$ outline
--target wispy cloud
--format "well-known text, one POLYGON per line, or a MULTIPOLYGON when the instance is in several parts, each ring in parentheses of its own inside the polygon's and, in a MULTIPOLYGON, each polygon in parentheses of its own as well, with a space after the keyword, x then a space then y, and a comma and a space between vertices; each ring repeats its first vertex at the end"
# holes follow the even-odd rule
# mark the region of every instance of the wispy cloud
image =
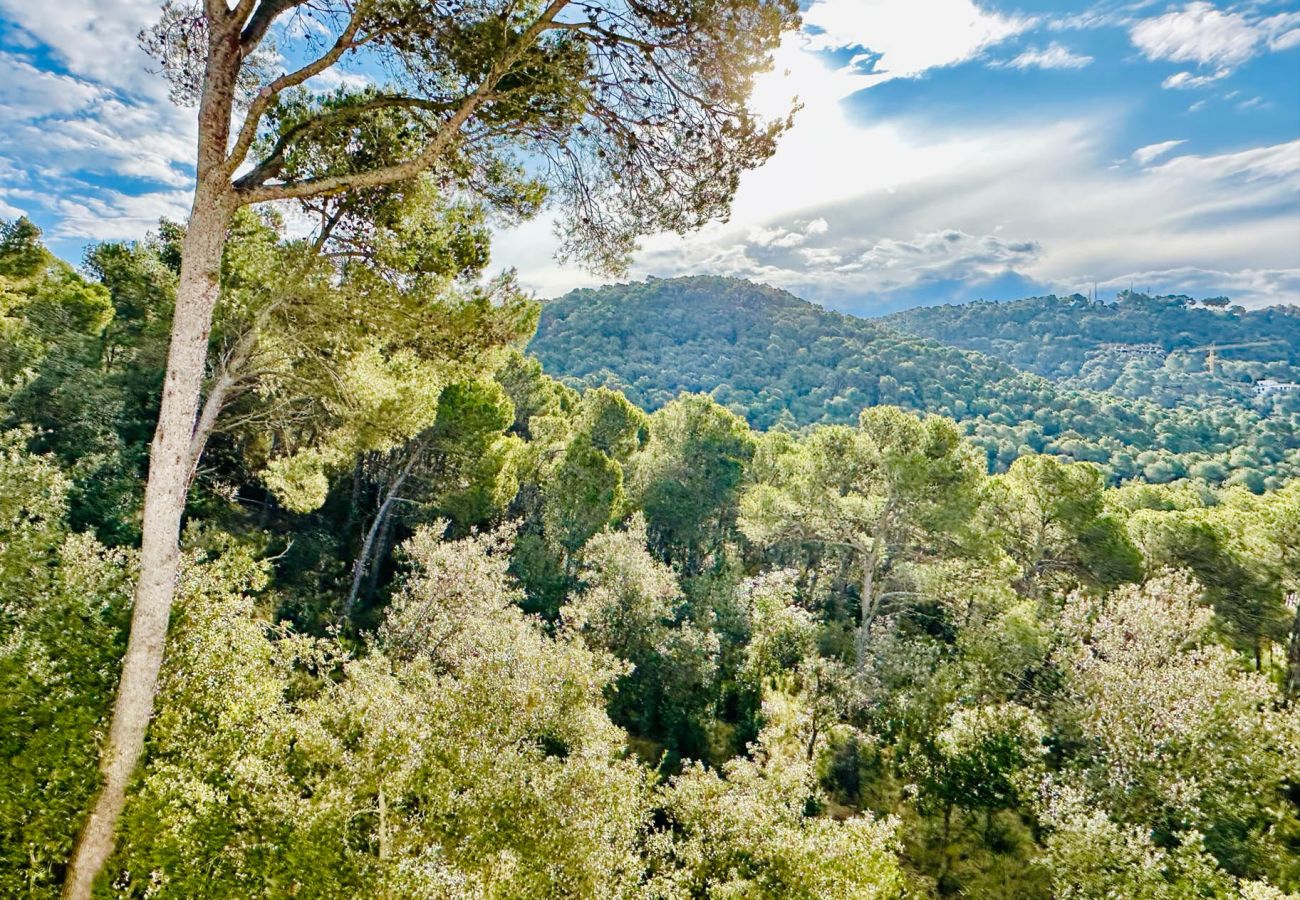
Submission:
POLYGON ((1266 50, 1280 51, 1300 44, 1300 12, 1284 13, 1266 17, 1235 9, 1221 10, 1210 3, 1199 0, 1171 12, 1137 21, 1131 28, 1130 39, 1147 59, 1180 63, 1193 63, 1213 70, 1212 74, 1204 75, 1182 72, 1165 79, 1163 86, 1167 88, 1199 87, 1228 76, 1237 67, 1266 50))
POLYGON ((1134 151, 1131 158, 1140 165, 1145 166, 1179 146, 1186 143, 1186 140, 1171 140, 1144 146, 1134 151))
POLYGON ((1185 89, 1202 87, 1223 79, 1231 74, 1231 69, 1224 68, 1207 75, 1196 75, 1188 71, 1182 71, 1168 77, 1163 81, 1161 86, 1166 89, 1185 89))
POLYGON ((1003 67, 1022 69, 1081 69, 1095 61, 1092 56, 1074 53, 1066 46, 1058 42, 1051 42, 1045 50, 1031 47, 1009 61, 999 64, 1003 67))

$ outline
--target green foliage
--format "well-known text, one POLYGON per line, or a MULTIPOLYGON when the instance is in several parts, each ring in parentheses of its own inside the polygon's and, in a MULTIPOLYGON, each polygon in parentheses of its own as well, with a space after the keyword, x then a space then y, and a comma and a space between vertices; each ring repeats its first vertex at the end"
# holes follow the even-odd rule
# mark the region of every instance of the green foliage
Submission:
POLYGON ((1182 567, 1194 573, 1218 615, 1219 626, 1237 646, 1252 653, 1258 666, 1265 641, 1281 639, 1291 621, 1283 602, 1284 545, 1289 539, 1265 530, 1272 506, 1282 510, 1287 504, 1287 494, 1279 492, 1262 500, 1239 488, 1214 497, 1215 505, 1161 513, 1140 509, 1129 518, 1129 531, 1152 566, 1182 567))
POLYGON ((650 441, 638 462, 634 480, 637 505, 644 511, 653 540, 660 555, 691 571, 698 570, 734 530, 738 499, 744 474, 756 442, 743 420, 704 395, 679 396, 650 417, 650 441))
POLYGON ((1163 575, 1141 587, 1129 586, 1093 601, 1077 594, 1066 605, 1060 626, 1064 642, 1054 661, 1062 676, 1061 706, 1056 713, 1063 738, 1084 743, 1088 750, 1061 774, 1067 782, 1076 782, 1115 821, 1151 830, 1159 842, 1200 842, 1230 874, 1286 872, 1289 850, 1275 842, 1295 828, 1296 809, 1280 792, 1297 777, 1300 754, 1300 718, 1274 705, 1275 686, 1259 674, 1241 672, 1229 649, 1205 640, 1211 612, 1198 604, 1197 586, 1181 575, 1163 575))
POLYGON ((1015 461, 1005 475, 994 476, 986 484, 986 507, 991 514, 984 528, 998 539, 1021 570, 1018 588, 1031 595, 1081 582, 1103 588, 1139 578, 1141 558, 1127 535, 1122 521, 1105 510, 1103 477, 1095 466, 1086 463, 1066 464, 1048 456, 1026 456, 1015 461))
POLYGON ((779 435, 762 448, 755 466, 757 477, 741 499, 740 527, 747 538, 761 546, 794 546, 817 545, 834 552, 847 552, 860 574, 857 657, 864 660, 873 620, 880 614, 886 570, 920 562, 938 552, 960 553, 968 520, 974 514, 981 467, 977 457, 951 421, 932 416, 922 420, 892 406, 864 409, 858 427, 828 426, 812 430, 804 439, 792 442, 779 435))
MULTIPOLYGON (((651 416, 609 387, 574 390, 517 350, 535 309, 507 283, 476 289, 484 221, 473 208, 439 206, 415 184, 343 210, 332 246, 363 249, 327 266, 270 218, 240 217, 226 259, 206 397, 227 391, 196 485, 156 719, 101 896, 440 897, 1235 897, 1275 900, 1300 887, 1299 729, 1293 700, 1300 664, 1292 595, 1300 586, 1300 481, 1276 486, 1285 416, 1197 420, 1223 433, 1180 432, 1148 407, 1052 389, 992 362, 906 339, 732 282, 666 281, 621 290, 636 303, 678 294, 703 308, 671 302, 620 336, 624 357, 644 361, 662 324, 703 337, 749 322, 699 358, 662 357, 683 373, 773 342, 773 320, 822 355, 821 330, 840 329, 834 352, 895 347, 878 387, 903 406, 824 403, 817 414, 843 421, 753 434, 724 391, 669 398, 651 416), (958 419, 920 414, 906 387, 981 373, 1027 408, 1047 396, 1066 416, 1176 447, 1239 441, 1227 452, 1144 450, 1109 441, 1104 465, 1067 461, 1104 445, 1020 441, 991 477, 979 448, 1010 410, 951 406, 958 419), (1130 474, 1206 464, 1231 483, 1105 484, 1127 453, 1130 474)), ((12 375, 0 398, 0 894, 53 897, 90 793, 129 613, 132 555, 99 544, 131 540, 175 281, 176 227, 136 244, 92 247, 84 276, 60 267, 21 221, 5 230, 0 253, 12 375)), ((776 416, 841 376, 783 344, 767 358, 796 361, 776 416)), ((603 293, 585 295, 604 322, 624 321, 603 293)), ((580 316, 568 299, 546 315, 580 316)))
POLYGON ((32 455, 23 449, 28 435, 10 432, 0 435, 0 635, 0 760, 0 892, 8 896, 57 897, 62 874, 86 805, 97 784, 98 745, 109 709, 123 645, 133 571, 127 555, 106 550, 89 536, 68 534, 64 521, 68 482, 49 458, 32 455))
POLYGON ((160 896, 356 896, 624 896, 637 876, 636 848, 647 800, 641 774, 620 753, 619 733, 604 715, 601 690, 612 674, 605 660, 572 641, 551 638, 517 610, 518 595, 507 583, 506 535, 485 535, 450 544, 423 530, 406 546, 413 570, 365 658, 349 659, 336 646, 271 630, 250 613, 250 596, 265 576, 249 556, 231 547, 187 583, 146 774, 113 865, 115 885, 160 896))
MULTIPOLYGON (((546 304, 532 350, 550 373, 581 384, 617 387, 642 408, 658 409, 680 393, 705 392, 757 428, 852 423, 865 406, 887 405, 954 418, 985 452, 991 467, 1000 471, 1021 455, 1039 453, 1099 463, 1110 482, 1140 477, 1165 483, 1195 471, 1217 483, 1243 483, 1257 491, 1300 473, 1300 410, 1287 401, 1256 407, 1245 382, 1232 389, 1230 401, 1212 397, 1192 401, 1180 391, 1176 403, 1163 404, 1141 394, 1122 396, 1091 383, 1055 382, 1018 369, 998 358, 910 336, 896 319, 864 320, 828 311, 775 289, 723 277, 692 277, 579 290, 546 304)), ((1170 314, 1171 329, 1196 316, 1249 320, 1251 330, 1280 342, 1267 352, 1296 354, 1295 317, 1286 307, 1260 313, 1193 311, 1177 305, 1170 314)), ((1052 346, 1026 339, 1036 326, 1015 322, 1000 326, 1013 347, 1052 346)), ((973 319, 998 323, 1002 303, 956 308, 973 319)), ((1144 320, 1140 329, 1126 322, 1123 341, 1148 328, 1144 320)), ((1217 331, 1206 340, 1226 340, 1217 331)))
POLYGON ((659 802, 666 827, 651 836, 653 874, 648 895, 666 900, 691 897, 820 900, 834 898, 887 898, 901 896, 904 881, 894 856, 894 823, 860 815, 841 821, 806 814, 808 801, 814 793, 813 770, 789 732, 790 722, 778 720, 753 747, 753 759, 735 759, 717 773, 696 765, 670 781, 660 792, 659 802))
POLYGON ((700 758, 708 754, 707 739, 701 727, 708 720, 711 691, 718 667, 719 638, 678 617, 683 598, 673 571, 648 554, 646 522, 638 514, 623 532, 605 531, 593 537, 583 549, 579 592, 560 610, 564 624, 595 649, 605 651, 631 665, 629 670, 612 686, 609 707, 611 718, 638 737, 659 743, 670 755, 670 764, 681 757, 700 758))
POLYGON ((890 315, 884 320, 901 331, 993 356, 1024 370, 1092 390, 1106 390, 1127 397, 1151 397, 1167 407, 1184 403, 1189 396, 1248 401, 1250 382, 1269 377, 1291 382, 1300 371, 1300 319, 1289 305, 1251 311, 1208 300, 1197 302, 1184 295, 1154 296, 1124 291, 1113 301, 1090 300, 1080 295, 1035 297, 1012 302, 984 302, 911 309, 890 315), (1118 346, 1137 343, 1153 343, 1170 356, 1149 358, 1122 353, 1118 346), (1207 369, 1209 347, 1224 346, 1212 372, 1207 369))
POLYGON ((490 372, 502 347, 532 331, 536 309, 505 279, 482 288, 454 285, 438 273, 387 272, 358 258, 340 269, 307 242, 282 240, 274 224, 245 213, 238 217, 224 263, 222 302, 217 312, 217 341, 229 347, 211 391, 225 390, 249 461, 265 470, 267 484, 285 506, 297 512, 310 512, 326 501, 331 473, 348 465, 360 454, 392 451, 434 424, 443 387, 490 372))

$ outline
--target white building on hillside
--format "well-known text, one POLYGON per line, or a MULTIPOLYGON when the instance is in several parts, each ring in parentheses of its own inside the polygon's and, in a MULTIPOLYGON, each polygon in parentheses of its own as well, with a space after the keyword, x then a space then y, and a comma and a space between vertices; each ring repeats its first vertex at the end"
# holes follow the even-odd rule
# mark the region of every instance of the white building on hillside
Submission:
POLYGON ((1267 396, 1271 396, 1280 393, 1300 392, 1300 383, 1290 382, 1281 382, 1274 379, 1264 379, 1255 383, 1254 388, 1255 394, 1262 397, 1267 396))

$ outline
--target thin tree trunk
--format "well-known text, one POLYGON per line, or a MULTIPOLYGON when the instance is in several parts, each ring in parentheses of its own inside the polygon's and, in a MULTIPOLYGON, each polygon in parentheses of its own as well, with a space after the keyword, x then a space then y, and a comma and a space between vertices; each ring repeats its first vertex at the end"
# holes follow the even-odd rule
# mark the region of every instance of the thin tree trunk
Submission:
POLYGON ((95 881, 114 849, 116 827, 125 803, 126 790, 142 756, 162 662, 179 564, 179 535, 193 463, 191 455, 214 308, 219 294, 220 268, 228 224, 234 208, 224 165, 235 76, 240 62, 238 32, 214 28, 209 36, 208 61, 200 106, 196 191, 182 247, 182 263, 175 305, 167 365, 145 489, 139 575, 134 594, 132 620, 109 731, 100 757, 101 787, 73 851, 63 889, 64 900, 89 900, 95 881))
POLYGON ((943 891, 942 883, 947 876, 951 862, 950 854, 951 824, 954 804, 950 802, 945 806, 943 818, 941 860, 939 873, 936 878, 936 885, 941 892, 943 891))
POLYGON ((392 553, 393 535, 394 528, 397 518, 390 510, 380 531, 375 551, 368 569, 363 593, 367 603, 373 603, 378 589, 382 566, 392 553))
MULTIPOLYGON (((94 883, 114 849, 116 826, 125 803, 126 788, 141 758, 162 663, 179 562, 179 533, 194 461, 192 454, 213 313, 218 294, 221 258, 230 217, 237 205, 316 196, 348 189, 382 186, 414 177, 437 161, 501 80, 571 0, 552 0, 533 25, 505 50, 482 83, 463 102, 418 155, 405 161, 354 175, 330 176, 287 185, 265 183, 266 171, 257 170, 243 177, 238 188, 229 181, 233 171, 244 159, 264 113, 280 88, 259 95, 231 152, 231 122, 236 82, 244 58, 240 32, 247 12, 235 17, 225 0, 207 0, 202 6, 208 20, 207 52, 199 104, 195 196, 185 234, 167 366, 145 489, 139 578, 135 589, 132 622, 107 740, 101 752, 102 785, 74 847, 63 889, 64 900, 89 900, 94 883)), ((333 64, 349 45, 341 39, 334 50, 290 76, 281 87, 291 87, 333 64)), ((354 37, 357 18, 353 16, 346 39, 354 37)))
POLYGON ((354 573, 348 596, 344 606, 344 617, 351 616, 361 589, 369 560, 374 550, 376 539, 391 511, 400 490, 419 456, 418 450, 412 455, 389 487, 372 523, 368 530, 354 567, 354 573))
POLYGON ((139 577, 135 591, 131 626, 108 737, 101 754, 102 787, 77 843, 65 883, 64 896, 70 900, 89 899, 94 881, 114 849, 116 824, 124 807, 126 788, 140 760, 153 706, 179 566, 179 534, 193 464, 191 448, 208 343, 228 215, 227 206, 210 192, 199 189, 184 242, 182 267, 158 422, 152 445, 144 501, 139 577))
POLYGON ((1300 603, 1296 603, 1296 611, 1291 630, 1288 651, 1288 676, 1287 683, 1289 696, 1294 699, 1300 699, 1300 603))
POLYGON ((872 624, 877 612, 877 599, 875 595, 875 570, 879 562, 881 546, 881 540, 878 534, 873 540, 870 552, 864 555, 862 564, 864 570, 861 591, 860 621, 855 642, 855 653, 857 664, 860 668, 865 665, 871 637, 872 624))

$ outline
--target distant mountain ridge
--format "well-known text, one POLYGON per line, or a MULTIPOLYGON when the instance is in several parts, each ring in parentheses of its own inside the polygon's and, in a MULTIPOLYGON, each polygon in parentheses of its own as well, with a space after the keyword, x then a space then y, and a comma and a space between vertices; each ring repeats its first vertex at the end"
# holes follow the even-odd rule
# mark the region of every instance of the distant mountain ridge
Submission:
POLYGON ((1254 382, 1267 378, 1289 381, 1300 378, 1300 306, 1280 306, 1252 311, 1233 305, 1225 298, 1197 301, 1185 295, 1153 296, 1124 292, 1115 301, 1094 301, 1079 295, 1060 297, 1053 295, 1001 302, 984 301, 910 309, 883 317, 880 321, 903 332, 993 356, 1016 367, 1078 387, 1107 390, 1129 397, 1144 397, 1169 406, 1191 395, 1239 400, 1249 395, 1254 382), (1162 352, 1155 354, 1125 352, 1125 348, 1150 344, 1162 352))
POLYGON ((1002 467, 1024 452, 1048 452, 1102 463, 1116 479, 1140 475, 1159 481, 1194 473, 1218 482, 1247 471, 1255 483, 1300 468, 1300 414, 1289 410, 1265 412, 1248 403, 1165 410, 1156 404, 1073 387, 1018 369, 1002 359, 902 333, 891 320, 867 320, 832 312, 777 289, 727 277, 696 276, 582 289, 546 303, 530 349, 550 373, 576 384, 614 386, 645 409, 656 409, 681 392, 707 392, 760 428, 854 421, 863 407, 885 403, 950 416, 964 423, 973 438, 987 449, 992 467, 1002 467))

